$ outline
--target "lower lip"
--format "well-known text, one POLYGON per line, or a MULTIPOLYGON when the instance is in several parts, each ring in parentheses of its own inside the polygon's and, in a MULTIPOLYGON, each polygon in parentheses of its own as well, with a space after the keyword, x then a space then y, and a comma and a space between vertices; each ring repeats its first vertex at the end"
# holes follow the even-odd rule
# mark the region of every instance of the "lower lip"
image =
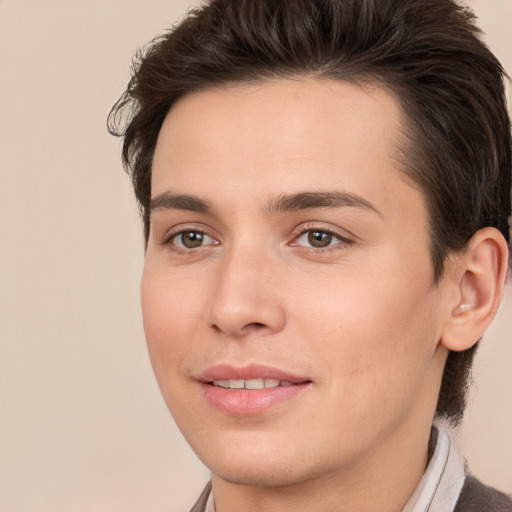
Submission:
POLYGON ((262 413, 272 408, 281 403, 288 401, 301 395, 310 385, 310 383, 303 383, 290 386, 279 386, 272 388, 267 388, 254 390, 240 389, 229 389, 209 384, 202 385, 207 401, 219 410, 226 413, 237 415, 249 415, 262 413))

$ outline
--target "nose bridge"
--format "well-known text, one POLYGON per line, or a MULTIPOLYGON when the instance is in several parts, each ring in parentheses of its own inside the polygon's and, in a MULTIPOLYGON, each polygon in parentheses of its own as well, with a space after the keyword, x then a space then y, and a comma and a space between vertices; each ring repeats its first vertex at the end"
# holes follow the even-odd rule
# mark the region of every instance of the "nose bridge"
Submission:
POLYGON ((218 269, 216 288, 213 295, 210 307, 210 322, 213 327, 231 336, 239 337, 255 330, 270 333, 282 329, 285 319, 283 305, 280 299, 279 283, 276 281, 278 269, 271 253, 260 245, 249 240, 240 240, 225 251, 218 269))

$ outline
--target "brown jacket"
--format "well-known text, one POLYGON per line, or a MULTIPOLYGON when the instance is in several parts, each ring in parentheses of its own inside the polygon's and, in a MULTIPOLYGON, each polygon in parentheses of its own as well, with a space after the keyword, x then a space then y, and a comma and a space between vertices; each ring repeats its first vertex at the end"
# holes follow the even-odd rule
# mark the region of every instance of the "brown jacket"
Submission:
MULTIPOLYGON (((466 479, 454 512, 512 512, 512 501, 510 497, 491 487, 486 486, 469 474, 466 479)), ((211 488, 211 483, 208 483, 198 500, 190 512, 204 512, 206 504, 211 488)))
POLYGON ((510 497, 499 491, 491 487, 486 486, 469 474, 466 479, 454 512, 512 512, 512 501, 510 497))

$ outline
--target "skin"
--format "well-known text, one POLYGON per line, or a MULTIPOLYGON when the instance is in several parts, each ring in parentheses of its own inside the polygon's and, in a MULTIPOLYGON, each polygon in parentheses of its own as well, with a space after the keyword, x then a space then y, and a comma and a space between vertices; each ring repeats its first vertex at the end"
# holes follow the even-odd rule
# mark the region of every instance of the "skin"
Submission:
POLYGON ((332 511, 343 504, 343 511, 398 511, 405 505, 426 467, 428 439, 447 351, 442 340, 461 296, 461 262, 452 260, 438 286, 434 285, 429 250, 428 220, 422 193, 403 178, 395 155, 403 141, 401 108, 395 98, 382 88, 303 78, 215 89, 187 95, 172 108, 161 129, 153 162, 152 189, 154 204, 142 283, 143 318, 151 362, 166 403, 189 444, 211 471, 217 512, 268 510, 332 511), (256 415, 228 414, 209 403, 197 375, 220 362, 239 367, 252 363, 272 366, 311 381, 301 393, 256 415), (283 196, 307 192, 342 193, 358 197, 357 204, 300 207, 276 206, 283 196), (198 247, 186 248, 182 233, 203 234, 198 247), (318 231, 325 246, 311 247, 311 231, 318 231), (169 195, 194 196, 192 201, 169 201, 169 195))

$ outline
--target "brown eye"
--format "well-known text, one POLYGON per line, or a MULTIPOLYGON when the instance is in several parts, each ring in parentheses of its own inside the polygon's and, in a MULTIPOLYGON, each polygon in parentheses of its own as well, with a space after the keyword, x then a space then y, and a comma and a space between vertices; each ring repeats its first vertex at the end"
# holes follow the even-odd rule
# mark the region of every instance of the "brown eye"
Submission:
POLYGON ((173 238, 173 242, 176 246, 187 249, 193 249, 201 246, 207 243, 211 243, 214 241, 211 237, 200 231, 188 230, 190 231, 184 231, 178 234, 173 238))
POLYGON ((349 246, 353 243, 351 240, 326 229, 304 229, 291 243, 292 246, 297 246, 311 249, 320 252, 324 252, 323 250, 333 249, 337 247, 341 249, 349 246))
POLYGON ((317 230, 312 230, 308 232, 307 239, 309 244, 313 247, 318 248, 322 248, 327 247, 331 245, 333 239, 333 235, 329 232, 317 230))

